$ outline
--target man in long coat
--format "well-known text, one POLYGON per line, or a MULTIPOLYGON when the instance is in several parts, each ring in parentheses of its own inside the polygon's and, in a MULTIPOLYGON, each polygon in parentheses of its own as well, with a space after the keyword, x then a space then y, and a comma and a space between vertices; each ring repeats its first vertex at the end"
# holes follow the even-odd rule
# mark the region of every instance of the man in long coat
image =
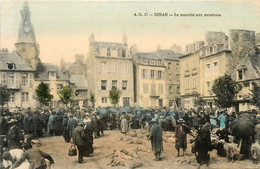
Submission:
POLYGON ((40 117, 39 112, 35 110, 34 113, 32 120, 33 130, 33 136, 34 138, 38 138, 42 136, 42 130, 41 126, 42 128, 42 123, 40 117))
POLYGON ((69 136, 69 141, 71 139, 72 135, 72 133, 77 126, 78 126, 78 122, 77 121, 70 112, 69 114, 69 118, 67 124, 67 129, 69 136))
POLYGON ((12 119, 7 123, 11 125, 11 126, 7 134, 8 148, 11 149, 17 149, 15 148, 21 149, 22 147, 22 145, 20 141, 23 140, 23 136, 20 128, 18 125, 18 121, 16 119, 12 119))
POLYGON ((27 134, 32 134, 33 130, 32 120, 32 116, 30 111, 29 109, 26 115, 25 115, 23 120, 24 132, 27 134))
POLYGON ((181 148, 183 149, 183 157, 184 155, 184 154, 187 148, 187 132, 189 132, 189 130, 188 126, 184 124, 186 122, 182 119, 180 119, 179 121, 178 119, 178 124, 175 130, 175 136, 176 140, 175 141, 175 149, 176 147, 178 154, 177 152, 177 157, 179 157, 179 153, 181 148))
POLYGON ((54 114, 55 114, 53 111, 52 113, 49 117, 48 124, 48 129, 50 136, 52 136, 54 131, 54 114))
POLYGON ((84 155, 84 157, 87 157, 94 152, 93 145, 93 129, 91 121, 91 119, 87 119, 85 123, 84 131, 87 136, 87 149, 84 155))
POLYGON ((161 160, 161 156, 160 158, 161 153, 163 150, 162 133, 160 126, 158 125, 156 119, 152 119, 151 123, 152 127, 151 126, 149 138, 151 140, 152 150, 155 156, 155 160, 161 160))
POLYGON ((203 164, 209 165, 210 155, 208 153, 211 149, 211 144, 210 129, 210 125, 211 124, 207 123, 206 124, 202 126, 202 127, 199 131, 196 139, 195 146, 195 151, 198 152, 196 159, 199 165, 198 168, 203 164))
POLYGON ((63 135, 65 142, 70 142, 70 138, 71 138, 69 135, 69 133, 67 128, 68 122, 68 115, 66 114, 64 114, 63 119, 62 125, 63 129, 63 135))
POLYGON ((79 122, 78 127, 77 127, 73 130, 72 137, 74 145, 76 145, 78 150, 78 163, 82 163, 83 162, 83 158, 86 153, 87 155, 87 142, 88 144, 87 139, 88 139, 86 134, 84 130, 84 124, 83 122, 79 122))

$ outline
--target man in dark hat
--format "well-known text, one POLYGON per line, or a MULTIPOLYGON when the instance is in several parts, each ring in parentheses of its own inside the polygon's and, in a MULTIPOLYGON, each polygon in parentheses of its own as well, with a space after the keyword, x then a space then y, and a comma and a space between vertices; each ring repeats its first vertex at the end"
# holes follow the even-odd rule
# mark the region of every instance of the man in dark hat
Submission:
POLYGON ((87 147, 87 143, 88 143, 87 141, 88 139, 86 134, 84 130, 84 124, 81 120, 78 125, 79 126, 75 128, 72 133, 72 137, 74 145, 76 145, 78 150, 78 163, 82 163, 83 161, 83 157, 85 153, 86 155, 87 147))
POLYGON ((183 157, 187 148, 187 134, 189 131, 189 129, 187 125, 185 125, 185 121, 183 119, 179 119, 178 122, 178 123, 175 130, 175 139, 176 137, 175 144, 175 148, 177 149, 178 153, 177 152, 177 157, 179 157, 179 153, 181 148, 183 149, 183 157))
POLYGON ((32 118, 33 120, 32 112, 30 108, 28 108, 26 112, 26 116, 25 114, 23 121, 24 131, 26 134, 33 134, 33 127, 32 118))
POLYGON ((202 127, 199 131, 196 139, 195 146, 195 151, 198 152, 196 159, 199 165, 198 168, 203 164, 209 165, 210 155, 208 153, 211 149, 211 145, 210 128, 210 123, 207 122, 206 124, 202 126, 202 127))
POLYGON ((151 125, 150 134, 148 139, 152 140, 151 141, 152 146, 152 150, 155 156, 155 159, 156 161, 161 160, 161 156, 160 158, 161 153, 163 150, 162 133, 160 126, 158 125, 156 119, 152 119, 151 121, 151 125))
POLYGON ((37 139, 42 136, 42 121, 41 121, 39 112, 35 109, 36 110, 33 110, 32 124, 33 126, 33 137, 37 139))
POLYGON ((4 113, 1 113, 0 120, 0 129, 1 127, 0 131, 0 135, 6 135, 6 134, 8 131, 8 126, 7 122, 5 118, 6 113, 2 112, 4 113))
POLYGON ((72 133, 74 130, 78 125, 78 123, 76 119, 74 118, 72 113, 69 113, 69 116, 66 128, 68 132, 68 140, 70 140, 72 136, 72 133))
POLYGON ((23 148, 22 147, 22 145, 20 141, 23 140, 23 136, 20 128, 18 125, 18 120, 14 119, 11 119, 8 123, 10 126, 10 128, 7 134, 7 140, 9 149, 23 148))

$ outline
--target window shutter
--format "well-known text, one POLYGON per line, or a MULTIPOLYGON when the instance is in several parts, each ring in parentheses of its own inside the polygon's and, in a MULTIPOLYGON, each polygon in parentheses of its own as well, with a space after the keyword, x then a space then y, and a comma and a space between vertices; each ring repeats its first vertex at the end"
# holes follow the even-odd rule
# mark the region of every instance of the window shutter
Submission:
POLYGON ((130 92, 132 89, 133 83, 132 85, 133 81, 132 80, 128 80, 130 81, 127 81, 127 88, 130 92))
POLYGON ((101 90, 101 81, 99 80, 97 80, 97 87, 98 85, 97 89, 100 90, 101 90))
POLYGON ((108 80, 107 80, 106 84, 107 86, 106 90, 109 90, 107 91, 111 90, 112 86, 112 81, 108 80))
POLYGON ((164 94, 164 86, 162 84, 162 94, 164 94))
POLYGON ((110 63, 107 63, 107 73, 110 73, 111 71, 110 63))
POLYGON ((161 78, 164 79, 164 71, 162 71, 161 74, 161 78))
POLYGON ((100 63, 98 63, 97 66, 97 72, 100 73, 101 72, 100 69, 100 63))
POLYGON ((33 78, 32 73, 29 73, 29 86, 32 87, 33 87, 33 78))
POLYGON ((21 74, 20 73, 16 73, 16 86, 19 88, 21 85, 21 74))

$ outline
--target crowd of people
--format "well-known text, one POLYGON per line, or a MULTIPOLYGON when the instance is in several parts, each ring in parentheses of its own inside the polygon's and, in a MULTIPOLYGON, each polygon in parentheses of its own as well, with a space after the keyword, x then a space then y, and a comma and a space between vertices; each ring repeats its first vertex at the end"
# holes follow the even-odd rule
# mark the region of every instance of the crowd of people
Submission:
POLYGON ((31 140, 36 140, 42 137, 57 135, 63 135, 65 142, 72 143, 77 147, 79 164, 83 162, 83 157, 88 157, 94 152, 93 145, 93 139, 104 135, 105 130, 119 129, 124 134, 133 129, 142 129, 147 131, 147 137, 151 142, 153 152, 155 156, 155 160, 161 160, 161 154, 163 150, 163 142, 162 137, 164 131, 171 131, 175 132, 175 147, 179 158, 181 148, 184 156, 187 148, 187 134, 191 135, 192 152, 196 155, 196 159, 200 167, 203 164, 209 165, 210 159, 210 151, 216 148, 218 156, 232 156, 232 161, 235 153, 232 154, 228 145, 237 145, 232 150, 239 147, 240 149, 238 154, 244 158, 249 158, 253 157, 256 161, 258 155, 256 149, 252 150, 253 144, 259 144, 260 138, 260 117, 256 111, 235 113, 228 114, 226 111, 205 111, 185 110, 181 112, 173 111, 167 108, 155 109, 146 109, 129 107, 123 108, 98 108, 94 110, 89 108, 81 109, 77 107, 68 110, 62 108, 54 110, 47 109, 43 110, 37 109, 32 110, 29 108, 26 110, 19 109, 13 112, 6 110, 2 110, 0 122, 1 160, 4 168, 16 168, 22 165, 34 164, 34 168, 45 168, 49 165, 55 163, 50 155, 36 149, 32 148, 31 140))

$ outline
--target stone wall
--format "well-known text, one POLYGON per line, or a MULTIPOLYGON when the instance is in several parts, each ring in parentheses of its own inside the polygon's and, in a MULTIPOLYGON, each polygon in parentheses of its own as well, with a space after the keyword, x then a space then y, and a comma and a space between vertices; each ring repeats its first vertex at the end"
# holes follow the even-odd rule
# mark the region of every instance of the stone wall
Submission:
POLYGON ((215 32, 207 31, 205 34, 205 45, 211 47, 215 44, 225 44, 226 42, 226 38, 225 33, 221 32, 215 32))
POLYGON ((252 57, 253 60, 257 61, 255 45, 255 33, 254 31, 244 30, 239 30, 233 29, 231 30, 230 31, 230 48, 232 52, 232 53, 231 57, 228 59, 229 63, 229 72, 231 72, 239 63, 242 60, 246 57, 252 57))

